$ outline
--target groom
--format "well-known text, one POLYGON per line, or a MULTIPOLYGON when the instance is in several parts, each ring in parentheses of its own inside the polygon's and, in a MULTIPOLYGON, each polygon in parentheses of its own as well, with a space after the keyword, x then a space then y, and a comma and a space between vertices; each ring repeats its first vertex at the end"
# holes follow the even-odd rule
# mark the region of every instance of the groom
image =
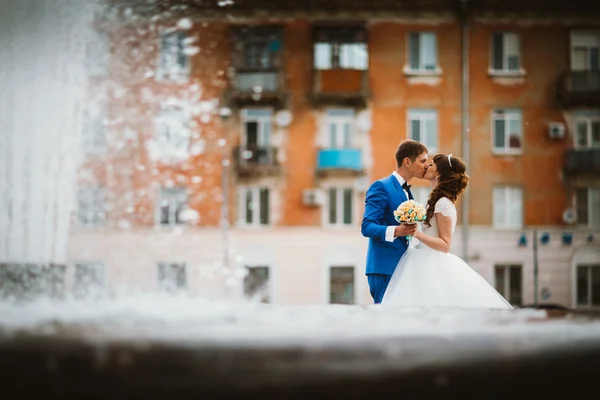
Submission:
POLYGON ((393 212, 402 202, 413 198, 408 182, 413 178, 423 178, 428 168, 428 150, 422 143, 412 140, 406 140, 401 143, 396 151, 396 163, 397 169, 389 176, 376 181, 371 185, 366 194, 364 214, 361 229, 362 235, 369 238, 366 265, 366 273, 371 294, 376 304, 381 303, 386 289, 398 262, 408 247, 406 237, 415 234, 417 225, 400 224, 395 220, 393 212))

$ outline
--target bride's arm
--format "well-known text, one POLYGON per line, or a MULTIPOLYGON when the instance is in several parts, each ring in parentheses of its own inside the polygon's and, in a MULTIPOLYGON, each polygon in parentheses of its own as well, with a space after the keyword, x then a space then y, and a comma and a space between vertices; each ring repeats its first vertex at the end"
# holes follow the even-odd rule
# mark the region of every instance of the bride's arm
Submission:
POLYGON ((431 248, 445 253, 449 252, 451 248, 452 232, 452 218, 439 213, 434 213, 437 222, 439 238, 430 236, 418 230, 414 235, 414 237, 426 245, 431 248))

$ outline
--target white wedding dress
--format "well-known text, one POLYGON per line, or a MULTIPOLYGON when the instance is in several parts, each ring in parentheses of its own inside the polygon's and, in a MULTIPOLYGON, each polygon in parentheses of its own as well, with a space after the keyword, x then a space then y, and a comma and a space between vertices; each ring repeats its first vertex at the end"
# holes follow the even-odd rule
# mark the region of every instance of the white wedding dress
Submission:
MULTIPOLYGON (((392 276, 382 301, 382 305, 427 306, 438 306, 467 308, 510 309, 514 308, 489 283, 460 258, 452 254, 438 251, 426 246, 423 242, 415 245, 411 245, 400 260, 392 276)), ((452 219, 453 234, 456 226, 457 216, 455 205, 447 198, 440 198, 435 205, 435 213, 439 213, 452 219)), ((436 217, 432 219, 431 227, 425 227, 423 232, 431 236, 438 237, 436 217)))

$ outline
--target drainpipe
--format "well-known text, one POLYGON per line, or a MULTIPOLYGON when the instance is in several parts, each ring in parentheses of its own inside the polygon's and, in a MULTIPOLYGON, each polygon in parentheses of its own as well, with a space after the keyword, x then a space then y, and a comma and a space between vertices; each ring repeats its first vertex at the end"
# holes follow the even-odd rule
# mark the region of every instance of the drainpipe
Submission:
MULTIPOLYGON (((469 131, 470 133, 469 106, 469 30, 467 18, 467 7, 466 0, 461 0, 460 18, 461 28, 461 42, 462 64, 461 94, 462 128, 462 156, 468 171, 470 171, 470 160, 469 131)), ((462 258, 468 263, 469 218, 470 191, 468 186, 462 197, 462 258)))

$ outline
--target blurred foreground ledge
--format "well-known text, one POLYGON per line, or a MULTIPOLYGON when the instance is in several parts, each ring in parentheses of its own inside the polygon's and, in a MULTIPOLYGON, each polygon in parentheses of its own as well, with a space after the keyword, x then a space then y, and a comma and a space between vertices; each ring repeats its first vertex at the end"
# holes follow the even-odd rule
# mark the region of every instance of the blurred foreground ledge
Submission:
MULTIPOLYGON (((559 389, 572 394, 595 388, 600 367, 600 322, 597 315, 577 313, 555 306, 546 318, 532 317, 509 329, 502 329, 509 321, 504 320, 491 330, 480 329, 453 331, 442 325, 432 332, 396 334, 391 331, 378 336, 339 338, 279 340, 273 334, 273 340, 241 341, 233 337, 199 337, 192 335, 187 339, 166 340, 142 335, 131 335, 91 338, 85 333, 99 328, 87 321, 53 324, 34 329, 0 329, 0 384, 5 391, 16 390, 23 399, 28 394, 60 399, 75 398, 163 398, 167 399, 240 397, 293 399, 322 394, 335 398, 363 398, 385 395, 437 396, 449 395, 499 397, 508 395, 531 396, 553 396, 559 389)), ((143 331, 149 326, 141 323, 131 328, 143 331)), ((353 313, 360 313, 368 307, 355 307, 353 313)), ((243 320, 236 331, 244 330, 243 320)))

